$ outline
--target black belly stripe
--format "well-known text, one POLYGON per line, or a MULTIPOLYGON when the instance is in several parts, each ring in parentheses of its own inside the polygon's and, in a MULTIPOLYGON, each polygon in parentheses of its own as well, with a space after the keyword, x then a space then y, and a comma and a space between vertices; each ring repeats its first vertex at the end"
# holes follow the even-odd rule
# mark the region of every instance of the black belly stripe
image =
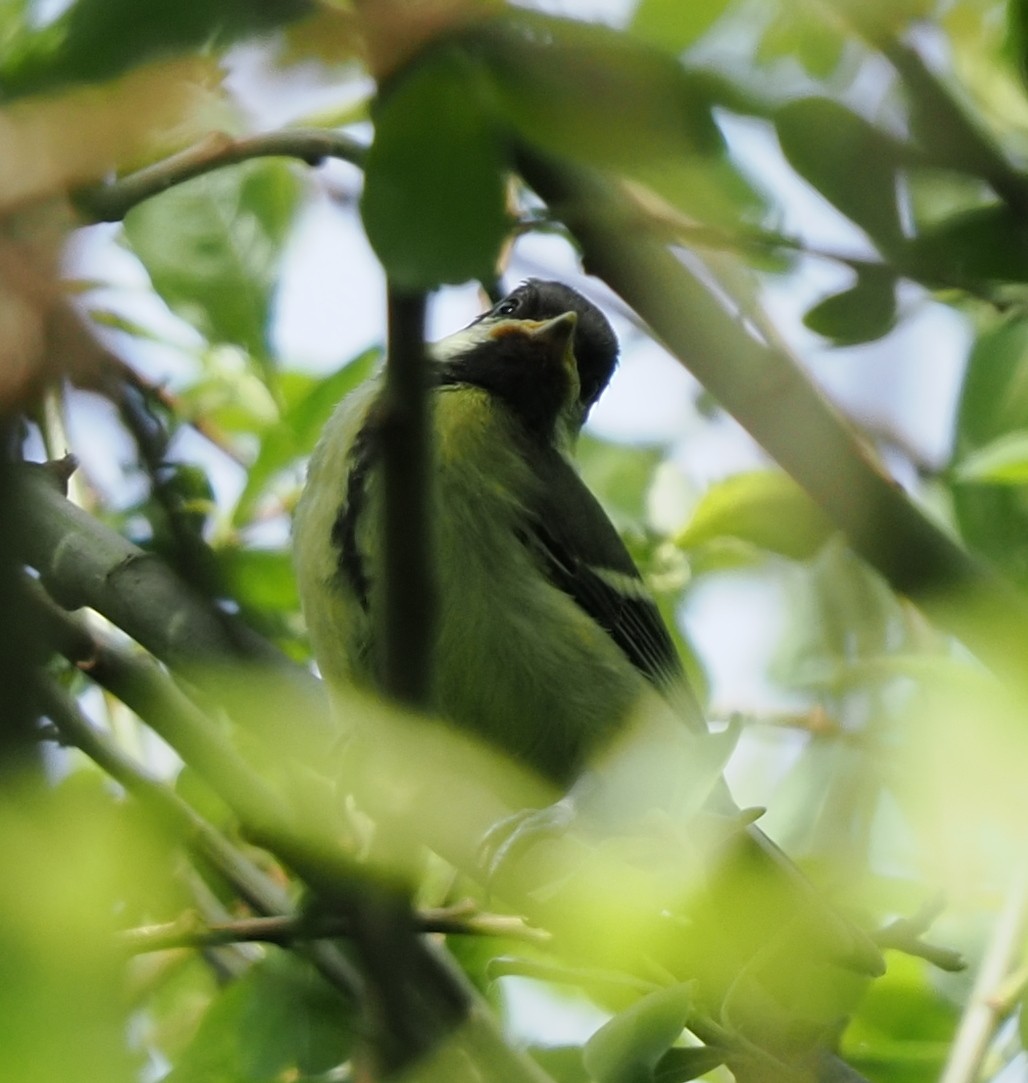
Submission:
POLYGON ((331 538, 338 552, 338 569, 353 591, 358 602, 366 613, 369 607, 370 581, 357 539, 359 521, 366 504, 368 477, 376 457, 377 445, 375 438, 376 426, 369 419, 358 434, 352 448, 352 465, 347 480, 345 496, 332 527, 331 538))

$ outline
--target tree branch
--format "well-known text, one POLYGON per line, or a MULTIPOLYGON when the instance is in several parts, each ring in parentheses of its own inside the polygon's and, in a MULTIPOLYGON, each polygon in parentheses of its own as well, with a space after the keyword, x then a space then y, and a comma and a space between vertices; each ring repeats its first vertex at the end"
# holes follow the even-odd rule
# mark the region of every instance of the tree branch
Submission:
MULTIPOLYGON (((59 483, 51 470, 31 464, 21 467, 14 478, 11 506, 23 527, 19 537, 21 559, 39 573, 50 594, 66 609, 92 607, 163 661, 220 698, 225 696, 224 665, 229 662, 244 668, 282 694, 281 710, 293 711, 290 738, 311 755, 321 754, 335 737, 321 683, 229 613, 218 609, 153 555, 137 547, 67 500, 59 490, 59 483)), ((274 701, 268 700, 268 717, 273 713, 274 701)), ((261 721, 256 713, 243 721, 261 721)), ((268 735, 281 740, 281 729, 268 735)))
POLYGON ((74 195, 74 202, 81 212, 94 221, 120 221, 134 206, 179 184, 214 170, 260 157, 280 156, 297 158, 315 167, 328 158, 335 158, 359 165, 363 163, 367 149, 357 141, 341 133, 318 129, 287 129, 241 139, 233 139, 223 133, 213 133, 201 142, 175 155, 113 182, 81 189, 74 195))
MULTIPOLYGON (((72 697, 51 680, 43 678, 39 683, 43 709, 67 743, 79 749, 134 796, 195 853, 212 865, 259 914, 295 920, 294 909, 287 892, 237 849, 215 828, 167 786, 129 758, 110 737, 84 717, 72 697)), ((352 1000, 358 999, 361 983, 351 965, 334 946, 323 944, 306 944, 301 949, 333 987, 352 1000)))
POLYGON ((429 524, 431 485, 428 403, 428 375, 424 344, 425 295, 406 293, 390 286, 388 310, 389 339, 384 388, 376 411, 382 461, 384 518, 383 628, 379 629, 383 645, 382 686, 386 692, 402 702, 419 708, 428 705, 435 618, 434 582, 429 524))
MULTIPOLYGON (((126 951, 136 954, 186 947, 200 948, 245 942, 259 942, 285 945, 323 939, 346 938, 354 935, 353 922, 344 914, 287 914, 209 923, 192 911, 172 922, 127 930, 121 935, 126 951)), ((467 906, 459 907, 419 909, 414 915, 418 932, 424 934, 467 935, 496 937, 545 944, 550 938, 546 932, 527 925, 522 919, 507 915, 486 913, 467 906)))
POLYGON ((1028 639, 1028 605, 1010 584, 971 556, 929 521, 882 468, 786 352, 751 335, 744 324, 635 212, 622 187, 596 173, 557 163, 524 146, 518 160, 525 179, 564 219, 582 247, 586 268, 604 279, 633 308, 671 352, 815 499, 846 534, 851 545, 890 582, 895 590, 910 597, 1027 696, 1022 644, 1028 639))
POLYGON ((1028 927, 1028 871, 1023 867, 1016 870, 984 955, 939 1083, 974 1083, 978 1078, 983 1059, 1001 1017, 993 998, 1015 965, 1022 948, 1025 931, 1028 927))

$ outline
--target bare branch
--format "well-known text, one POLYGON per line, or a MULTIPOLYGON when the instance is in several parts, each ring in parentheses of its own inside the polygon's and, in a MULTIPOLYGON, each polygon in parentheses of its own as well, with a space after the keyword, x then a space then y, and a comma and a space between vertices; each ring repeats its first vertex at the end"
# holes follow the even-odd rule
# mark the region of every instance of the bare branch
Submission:
MULTIPOLYGON (((338 914, 284 915, 207 923, 196 912, 187 912, 174 922, 126 930, 121 937, 127 951, 136 954, 186 947, 206 947, 245 942, 259 942, 287 945, 306 941, 349 937, 353 935, 353 925, 347 916, 338 914)), ((550 938, 545 931, 531 927, 520 918, 483 912, 465 907, 421 909, 414 915, 418 932, 452 935, 480 935, 539 943, 546 943, 550 938)))
POLYGON ((585 264, 628 302, 674 355, 816 500, 846 534, 851 545, 902 594, 907 595, 1013 684, 1028 694, 1021 647, 1028 634, 1028 605, 1010 584, 970 555, 935 526, 915 506, 783 349, 758 338, 668 246, 664 237, 646 229, 622 189, 598 174, 557 163, 525 148, 518 159, 524 176, 571 228, 583 249, 585 264))
POLYGON ((256 158, 276 156, 297 158, 312 166, 320 165, 326 158, 335 158, 361 165, 367 149, 359 142, 341 133, 318 129, 287 129, 236 140, 223 133, 213 133, 200 143, 117 181, 80 190, 75 196, 75 202, 82 213, 95 221, 120 221, 134 206, 183 182, 220 168, 256 158))

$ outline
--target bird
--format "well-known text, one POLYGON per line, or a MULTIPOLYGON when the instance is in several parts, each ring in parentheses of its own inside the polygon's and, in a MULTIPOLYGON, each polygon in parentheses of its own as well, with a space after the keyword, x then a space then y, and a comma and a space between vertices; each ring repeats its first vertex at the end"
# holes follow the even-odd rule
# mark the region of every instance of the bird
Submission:
MULTIPOLYGON (((582 294, 561 282, 528 279, 462 329, 427 348, 433 437, 431 543, 434 556, 438 608, 430 707, 445 719, 539 774, 562 792, 616 797, 600 814, 614 823, 621 814, 618 787, 580 781, 621 771, 669 808, 703 809, 728 821, 741 815, 720 776, 700 795, 689 793, 688 759, 704 749, 709 727, 657 605, 613 523, 574 467, 577 437, 618 364, 618 339, 603 312, 582 294), (635 729, 648 735, 624 756, 624 734, 635 729)), ((332 414, 313 456, 294 522, 294 550, 300 593, 314 653, 325 680, 374 688, 379 678, 378 610, 382 591, 380 463, 375 409, 383 386, 379 377, 351 393, 332 414)), ((789 921, 853 971, 875 976, 884 966, 872 940, 829 907, 784 853, 744 816, 723 858, 726 885, 772 881, 768 902, 753 914, 747 886, 715 893, 713 923, 745 930, 753 950, 789 921)))

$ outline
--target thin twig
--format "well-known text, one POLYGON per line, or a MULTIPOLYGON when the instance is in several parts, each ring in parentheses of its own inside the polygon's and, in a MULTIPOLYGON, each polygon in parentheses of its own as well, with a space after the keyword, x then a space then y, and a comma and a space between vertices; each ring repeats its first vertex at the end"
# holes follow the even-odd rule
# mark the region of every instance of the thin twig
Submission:
POLYGON ((996 1029, 1003 1017, 1000 1013, 1001 1006, 994 998, 1015 966, 1022 950, 1025 932, 1028 927, 1028 870, 1021 868, 1014 875, 985 952, 970 996, 961 1019, 940 1083, 974 1083, 978 1078, 982 1063, 996 1029))
MULTIPOLYGON (((186 947, 203 948, 233 943, 259 942, 286 945, 308 941, 351 937, 354 925, 346 915, 334 914, 268 916, 212 922, 205 921, 196 912, 189 912, 172 922, 126 930, 120 937, 127 951, 136 954, 186 947)), ((451 908, 421 909, 414 914, 419 933, 490 936, 539 943, 546 943, 550 937, 545 931, 528 926, 522 919, 512 916, 451 908)))
POLYGON ((257 158, 273 156, 297 158, 315 167, 328 158, 334 158, 361 165, 367 149, 356 140, 339 132, 304 128, 284 130, 235 140, 223 133, 213 133, 199 143, 173 156, 116 181, 79 190, 74 201, 82 213, 95 221, 120 221, 134 206, 183 182, 225 166, 257 158))
POLYGON ((874 458, 787 352, 755 337, 698 276, 670 251, 663 236, 642 230, 622 188, 598 174, 546 159, 526 146, 518 156, 522 171, 535 190, 563 215, 581 245, 587 269, 601 277, 633 307, 669 350, 812 496, 846 534, 852 547, 883 574, 896 591, 909 597, 1007 679, 1028 693, 1020 644, 1028 634, 1028 605, 1012 586, 962 548, 925 517, 874 458))
MULTIPOLYGON (((216 829, 164 783, 151 775, 124 753, 111 737, 86 719, 71 696, 50 679, 41 679, 40 686, 43 709, 69 745, 77 747, 151 811, 195 852, 219 871, 247 903, 260 913, 293 918, 293 906, 286 891, 233 845, 216 829)), ((350 999, 357 999, 361 981, 345 958, 332 945, 310 944, 303 946, 303 951, 331 984, 350 999)))

